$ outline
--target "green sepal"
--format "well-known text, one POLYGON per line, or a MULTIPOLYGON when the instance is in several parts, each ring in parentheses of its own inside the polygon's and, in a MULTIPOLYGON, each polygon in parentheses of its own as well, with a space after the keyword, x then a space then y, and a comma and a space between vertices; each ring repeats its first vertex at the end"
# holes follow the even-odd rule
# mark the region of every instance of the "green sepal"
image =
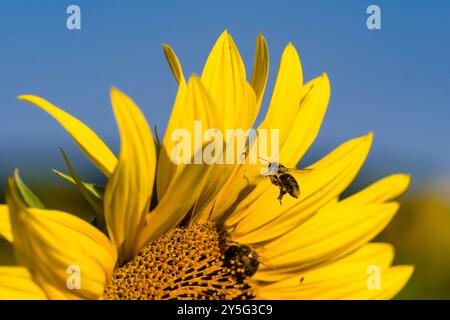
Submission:
MULTIPOLYGON (((96 184, 87 182, 82 182, 85 187, 96 197, 102 200, 103 200, 104 196, 105 188, 96 184)), ((55 169, 52 169, 53 172, 64 179, 74 184, 75 185, 77 185, 76 182, 73 177, 70 176, 66 174, 55 169)))
POLYGON ((161 142, 157 131, 156 124, 154 127, 155 141, 156 149, 157 153, 156 153, 159 158, 159 154, 161 149, 161 142))
MULTIPOLYGON (((156 125, 154 127, 154 141, 156 148, 156 158, 158 162, 159 158, 162 146, 161 143, 157 130, 156 125)), ((152 193, 150 205, 150 210, 151 210, 157 206, 158 202, 157 194, 156 190, 157 180, 155 176, 153 191, 154 189, 154 192, 152 193)))
POLYGON ((41 201, 21 179, 19 174, 19 170, 15 168, 14 173, 14 178, 15 184, 19 192, 27 206, 31 208, 45 209, 45 207, 41 201))
POLYGON ((74 170, 72 165, 67 156, 62 148, 60 148, 62 155, 70 173, 71 177, 67 175, 56 170, 52 170, 57 174, 75 184, 80 191, 83 196, 86 200, 91 206, 96 213, 95 222, 96 226, 103 231, 105 228, 105 224, 103 206, 103 195, 104 191, 101 187, 88 183, 82 181, 79 177, 74 170))

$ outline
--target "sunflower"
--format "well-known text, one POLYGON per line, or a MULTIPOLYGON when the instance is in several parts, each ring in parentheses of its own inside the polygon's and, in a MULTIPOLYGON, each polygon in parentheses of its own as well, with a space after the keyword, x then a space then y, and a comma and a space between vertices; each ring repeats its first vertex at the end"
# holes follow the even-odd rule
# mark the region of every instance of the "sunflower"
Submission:
MULTIPOLYGON (((301 189, 298 199, 287 195, 281 204, 277 199, 279 188, 266 179, 248 181, 245 176, 259 173, 262 163, 214 164, 174 164, 169 155, 175 144, 170 134, 180 127, 193 132, 193 121, 201 121, 205 129, 252 128, 260 108, 268 76, 268 51, 265 39, 261 34, 257 37, 253 70, 249 84, 245 67, 232 37, 226 30, 216 42, 206 62, 201 76, 192 75, 186 82, 179 60, 169 45, 163 45, 163 50, 179 87, 163 140, 153 135, 145 118, 133 100, 117 89, 111 89, 111 101, 120 134, 121 148, 117 158, 95 132, 74 117, 38 96, 24 95, 18 98, 40 107, 56 119, 73 138, 85 154, 109 179, 105 188, 82 181, 64 154, 71 175, 56 172, 76 185, 95 210, 97 216, 90 222, 69 213, 47 209, 21 180, 17 172, 7 180, 6 205, 0 206, 0 234, 13 245, 18 266, 0 266, 0 297, 10 299, 332 299, 389 299, 399 292, 412 274, 412 266, 392 266, 394 251, 390 244, 369 243, 391 220, 399 206, 393 199, 405 191, 409 184, 409 176, 402 174, 391 175, 344 199, 339 197, 352 181, 365 160, 372 142, 372 134, 350 140, 304 170, 291 172, 301 189)), ((330 89, 328 77, 324 74, 304 84, 300 60, 294 45, 288 44, 283 52, 268 112, 257 129, 279 129, 279 161, 288 168, 294 168, 316 138, 328 104, 330 89)), ((198 150, 193 147, 189 156, 193 158, 198 150)))

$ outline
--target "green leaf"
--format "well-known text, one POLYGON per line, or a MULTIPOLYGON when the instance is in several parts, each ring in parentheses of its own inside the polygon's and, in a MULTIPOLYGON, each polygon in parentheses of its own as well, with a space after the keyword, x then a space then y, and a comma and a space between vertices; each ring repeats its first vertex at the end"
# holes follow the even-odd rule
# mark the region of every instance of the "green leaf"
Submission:
POLYGON ((21 179, 19 174, 19 170, 15 168, 14 175, 14 180, 18 190, 22 197, 25 202, 29 207, 34 208, 44 209, 45 207, 41 201, 25 184, 21 179))
POLYGON ((83 182, 79 177, 74 170, 72 165, 67 156, 62 148, 60 148, 63 157, 70 172, 71 177, 62 173, 58 171, 54 170, 57 174, 75 184, 78 188, 83 196, 88 202, 94 210, 96 214, 95 222, 98 228, 102 230, 105 230, 105 225, 103 207, 103 195, 104 191, 101 187, 91 184, 83 182))

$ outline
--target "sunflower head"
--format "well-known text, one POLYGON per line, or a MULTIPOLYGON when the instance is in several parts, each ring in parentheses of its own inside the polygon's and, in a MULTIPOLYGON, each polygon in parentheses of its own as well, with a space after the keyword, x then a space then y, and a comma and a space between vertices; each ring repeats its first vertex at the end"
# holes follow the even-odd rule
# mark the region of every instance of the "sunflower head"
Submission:
POLYGON ((48 209, 22 181, 17 173, 8 179, 6 205, 0 206, 0 234, 13 245, 18 266, 0 268, 0 296, 27 299, 340 299, 392 298, 404 285, 413 271, 411 266, 392 266, 393 249, 389 244, 369 243, 390 221, 398 209, 398 203, 393 199, 405 191, 410 177, 401 173, 384 178, 344 200, 340 196, 353 180, 366 158, 372 142, 372 134, 349 140, 313 164, 300 170, 295 168, 317 136, 330 98, 330 84, 326 73, 304 84, 300 59, 294 45, 288 44, 283 52, 267 113, 261 123, 255 124, 264 95, 269 71, 269 57, 266 41, 261 34, 257 37, 253 70, 249 78, 236 45, 229 33, 225 30, 214 45, 201 74, 185 78, 180 62, 170 46, 163 45, 164 53, 179 87, 163 140, 153 134, 143 114, 130 97, 114 87, 111 91, 111 101, 121 140, 120 153, 116 156, 94 131, 74 117, 40 97, 25 94, 18 98, 35 105, 55 118, 72 137, 84 153, 109 179, 105 186, 92 185, 78 175, 63 151, 69 173, 54 170, 57 174, 75 185, 96 213, 88 222, 66 212, 48 209))

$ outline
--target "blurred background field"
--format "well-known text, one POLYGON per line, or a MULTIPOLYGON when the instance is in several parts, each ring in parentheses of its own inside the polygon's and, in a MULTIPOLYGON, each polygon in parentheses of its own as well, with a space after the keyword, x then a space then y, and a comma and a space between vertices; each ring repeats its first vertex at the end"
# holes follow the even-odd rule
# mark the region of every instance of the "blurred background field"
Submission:
MULTIPOLYGON (((389 174, 401 172, 412 174, 412 186, 401 199, 402 205, 399 213, 377 240, 393 243, 396 249, 396 263, 414 264, 416 269, 411 281, 398 297, 406 299, 450 299, 450 149, 448 145, 450 134, 450 42, 445 40, 450 36, 450 1, 436 0, 429 3, 414 0, 392 1, 375 1, 382 11, 382 30, 371 31, 366 28, 366 7, 373 2, 356 0, 342 1, 271 1, 265 0, 231 1, 157 2, 138 0, 130 2, 115 0, 77 1, 82 13, 82 30, 72 31, 66 29, 66 9, 73 1, 44 1, 35 2, 20 0, 0 3, 0 37, 2 41, 0 58, 0 203, 3 199, 5 179, 18 167, 22 176, 48 207, 65 210, 87 218, 91 211, 75 188, 54 175, 49 168, 66 169, 57 147, 63 146, 79 173, 87 180, 104 183, 104 178, 89 163, 57 123, 43 112, 16 99, 17 95, 28 93, 40 95, 79 118, 96 130, 114 151, 118 151, 118 136, 109 101, 109 88, 115 85, 132 97, 142 109, 152 126, 156 125, 160 134, 164 131, 176 91, 176 86, 162 54, 161 43, 169 43, 177 52, 186 74, 199 73, 210 49, 221 32, 227 27, 238 45, 250 77, 256 34, 261 31, 267 39, 270 53, 270 75, 259 121, 269 104, 280 56, 285 45, 291 40, 301 56, 305 82, 326 71, 331 83, 331 100, 319 137, 303 162, 312 162, 348 139, 374 131, 375 137, 370 155, 360 174, 347 193, 351 193, 389 174)), ((4 241, 0 240, 0 265, 13 263, 11 252, 4 241)))
POLYGON ((450 299, 450 206, 448 185, 441 185, 437 184, 413 193, 408 197, 404 198, 403 205, 391 224, 377 239, 395 244, 396 252, 396 263, 415 264, 415 272, 411 280, 405 288, 398 296, 398 298, 411 299, 450 299))

